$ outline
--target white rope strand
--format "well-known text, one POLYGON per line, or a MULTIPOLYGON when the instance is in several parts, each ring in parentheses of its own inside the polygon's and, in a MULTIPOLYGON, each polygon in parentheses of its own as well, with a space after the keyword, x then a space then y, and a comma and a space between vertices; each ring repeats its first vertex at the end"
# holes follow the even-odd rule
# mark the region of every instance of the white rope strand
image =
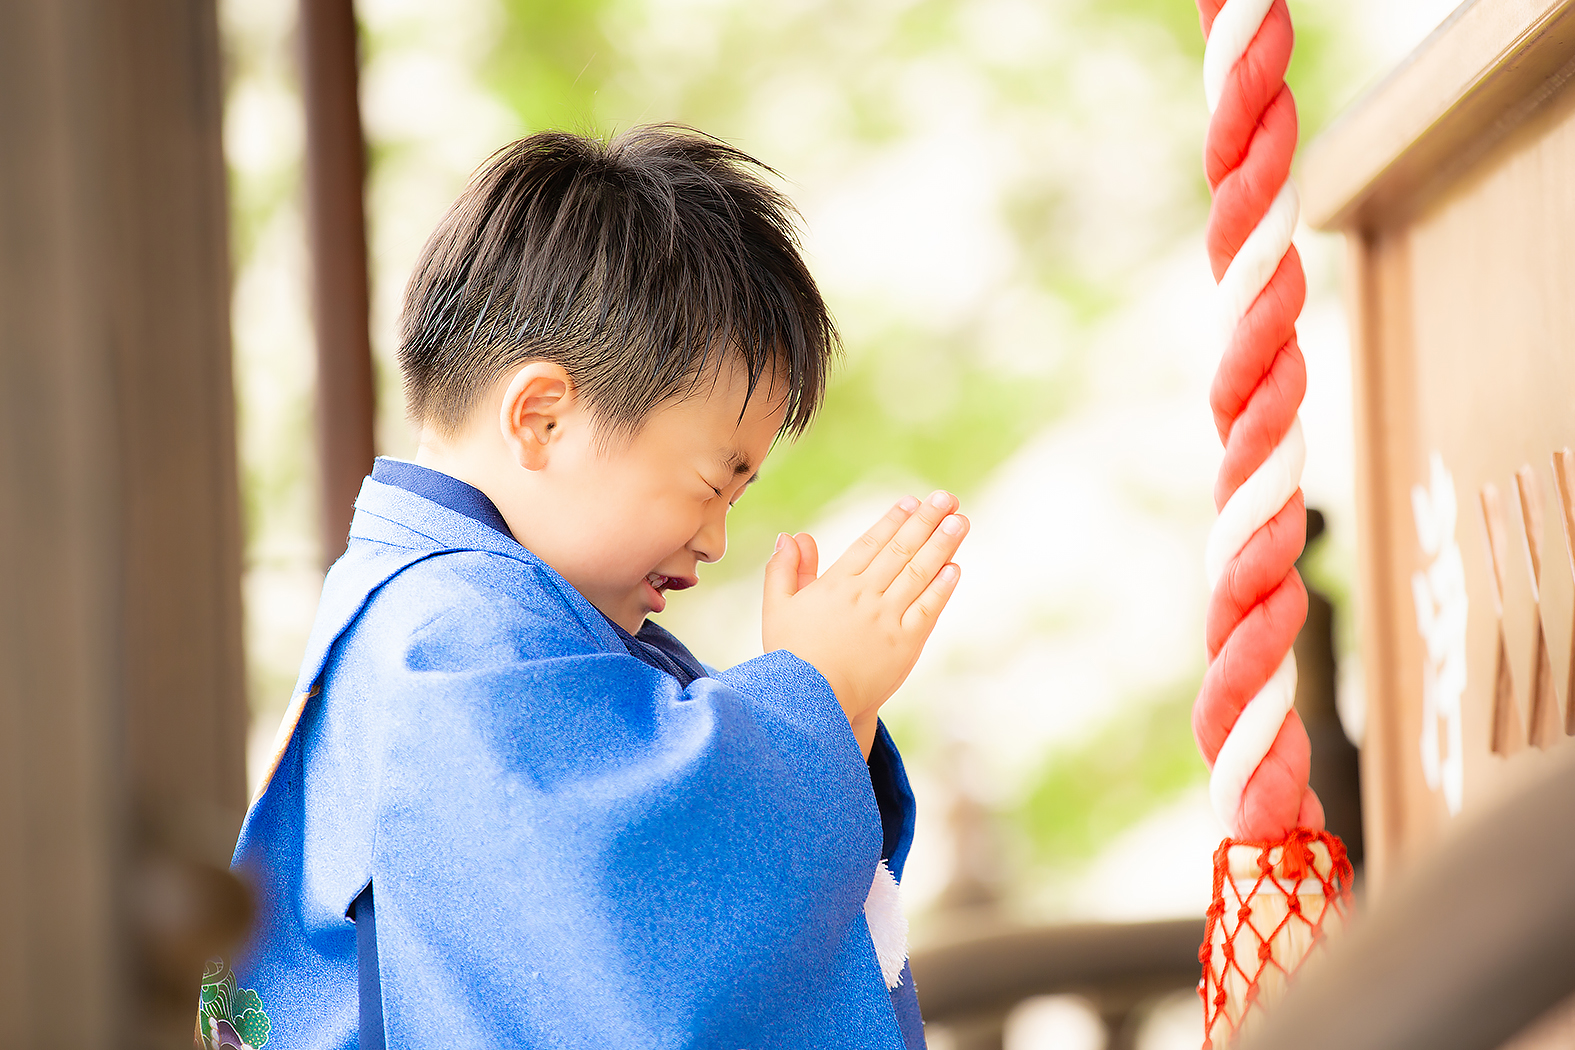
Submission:
POLYGON ((1238 325, 1269 283, 1291 247, 1299 217, 1299 193, 1288 178, 1278 192, 1265 215, 1251 233, 1229 265, 1218 286, 1223 337, 1227 343, 1238 325))
POLYGON ((1227 78, 1257 34, 1274 0, 1229 0, 1216 16, 1209 33, 1204 59, 1205 92, 1210 113, 1214 112, 1222 95, 1227 78))
POLYGON ((1210 588, 1216 586, 1225 569, 1257 531, 1279 513, 1299 488, 1305 462, 1306 445, 1298 415, 1284 437, 1267 458, 1231 496, 1219 514, 1208 536, 1205 553, 1205 569, 1210 588))
POLYGON ((1234 837, 1240 837, 1239 822, 1244 790, 1248 781, 1270 750, 1295 700, 1297 673, 1293 652, 1288 652, 1273 676, 1241 712, 1217 755, 1210 779, 1210 799, 1216 814, 1234 837))

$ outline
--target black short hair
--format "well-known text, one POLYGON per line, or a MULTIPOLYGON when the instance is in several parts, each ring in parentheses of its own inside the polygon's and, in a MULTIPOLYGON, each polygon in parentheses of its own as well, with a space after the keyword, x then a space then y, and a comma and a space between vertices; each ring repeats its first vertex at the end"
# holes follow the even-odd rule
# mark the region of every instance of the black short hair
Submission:
POLYGON ((784 387, 787 410, 783 433, 798 434, 808 425, 823 397, 830 360, 841 348, 833 320, 800 254, 794 206, 761 176, 772 169, 716 138, 676 125, 638 126, 609 142, 560 132, 534 134, 500 150, 481 169, 424 246, 410 281, 402 314, 399 357, 411 419, 452 434, 489 386, 525 361, 546 360, 561 364, 607 433, 633 434, 656 406, 686 394, 730 352, 742 355, 751 396, 761 378, 784 387))

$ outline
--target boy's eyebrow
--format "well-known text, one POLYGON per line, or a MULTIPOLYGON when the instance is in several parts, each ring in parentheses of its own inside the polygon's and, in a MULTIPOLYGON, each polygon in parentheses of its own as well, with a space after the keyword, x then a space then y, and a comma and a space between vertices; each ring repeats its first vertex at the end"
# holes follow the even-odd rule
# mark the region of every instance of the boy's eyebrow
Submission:
POLYGON ((758 479, 758 472, 754 470, 747 455, 741 451, 733 450, 723 461, 723 468, 729 471, 735 476, 748 473, 752 475, 749 479, 750 484, 758 479))

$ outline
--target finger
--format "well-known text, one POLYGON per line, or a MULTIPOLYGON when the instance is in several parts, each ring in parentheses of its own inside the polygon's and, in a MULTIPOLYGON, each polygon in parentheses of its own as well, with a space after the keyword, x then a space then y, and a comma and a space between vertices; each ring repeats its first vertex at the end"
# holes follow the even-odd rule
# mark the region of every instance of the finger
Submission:
POLYGON ((928 586, 903 614, 901 624, 904 629, 921 631, 927 638, 939 615, 950 599, 960 579, 960 567, 953 563, 947 563, 935 576, 928 586))
POLYGON ((884 546, 895 536, 900 528, 920 505, 920 501, 911 496, 904 496, 873 526, 847 549, 832 566, 832 570, 850 575, 855 575, 865 570, 884 546))
POLYGON ((797 588, 801 589, 816 580, 818 575, 818 549, 812 534, 800 533, 793 538, 799 550, 799 560, 797 572, 797 588))
POLYGON ((885 596, 900 612, 905 610, 926 588, 947 563, 951 562, 969 529, 968 519, 961 514, 952 514, 943 519, 938 527, 885 591, 885 596))
POLYGON ((957 498, 942 489, 931 495, 902 525, 893 537, 880 551, 861 575, 871 581, 879 592, 884 592, 897 576, 924 545, 941 521, 957 507, 957 498))
POLYGON ((778 536, 776 550, 766 565, 764 591, 765 602, 769 603, 779 597, 790 597, 798 592, 798 572, 800 561, 800 547, 787 534, 783 533, 778 536))

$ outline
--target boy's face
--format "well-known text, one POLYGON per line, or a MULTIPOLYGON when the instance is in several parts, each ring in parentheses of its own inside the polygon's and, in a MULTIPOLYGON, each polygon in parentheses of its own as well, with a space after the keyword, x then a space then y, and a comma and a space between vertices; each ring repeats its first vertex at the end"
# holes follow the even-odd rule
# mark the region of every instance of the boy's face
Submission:
POLYGON ((583 407, 564 419, 542 481, 552 505, 520 509, 529 517, 524 542, 615 623, 632 633, 638 630, 648 613, 661 613, 669 592, 696 585, 698 563, 720 560, 726 548, 725 518, 730 508, 754 477, 784 423, 785 407, 763 377, 746 406, 747 376, 737 358, 729 358, 713 381, 703 379, 685 399, 659 407, 633 436, 598 449, 594 424, 583 407))

